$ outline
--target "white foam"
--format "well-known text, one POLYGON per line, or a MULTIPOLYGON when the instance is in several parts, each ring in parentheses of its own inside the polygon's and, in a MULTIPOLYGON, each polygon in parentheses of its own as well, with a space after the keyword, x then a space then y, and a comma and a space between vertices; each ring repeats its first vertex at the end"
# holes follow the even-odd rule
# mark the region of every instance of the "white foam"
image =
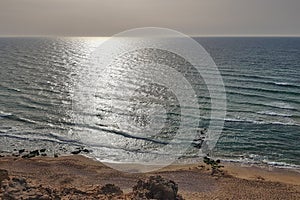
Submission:
MULTIPOLYGON (((249 165, 257 165, 257 166, 261 165, 265 165, 278 168, 296 169, 300 169, 300 166, 295 164, 286 163, 284 162, 270 161, 266 159, 261 160, 257 159, 253 159, 250 155, 249 158, 232 159, 228 158, 217 158, 220 159, 222 161, 226 162, 239 163, 249 165)), ((255 155, 255 157, 259 157, 261 156, 255 155)))
POLYGON ((0 112, 0 118, 7 117, 7 116, 11 116, 12 114, 13 113, 8 113, 1 111, 0 112))
POLYGON ((292 85, 292 84, 285 82, 274 82, 274 84, 282 86, 287 86, 292 85))
POLYGON ((265 160, 262 161, 262 163, 266 163, 265 164, 281 168, 298 168, 299 170, 300 166, 299 165, 291 164, 283 162, 270 161, 265 159, 265 160))
POLYGON ((300 126, 300 124, 298 124, 293 121, 289 122, 273 121, 266 121, 260 120, 262 121, 257 120, 245 119, 238 119, 230 118, 226 118, 225 121, 238 122, 252 123, 255 124, 266 124, 283 125, 296 126, 300 126))
POLYGON ((278 113, 271 111, 261 111, 256 113, 259 114, 266 115, 275 116, 290 117, 292 117, 292 115, 283 113, 278 113))

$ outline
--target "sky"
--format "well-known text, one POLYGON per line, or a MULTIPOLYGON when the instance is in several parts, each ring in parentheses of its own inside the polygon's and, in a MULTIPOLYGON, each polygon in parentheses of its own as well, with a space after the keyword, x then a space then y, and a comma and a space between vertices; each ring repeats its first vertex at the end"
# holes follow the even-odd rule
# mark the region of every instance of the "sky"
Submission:
POLYGON ((108 37, 131 28, 146 27, 160 27, 173 29, 188 35, 197 36, 229 36, 233 35, 238 36, 266 35, 283 36, 289 35, 296 36, 300 36, 300 0, 0 0, 0 36, 27 35, 44 35, 98 37, 108 37))

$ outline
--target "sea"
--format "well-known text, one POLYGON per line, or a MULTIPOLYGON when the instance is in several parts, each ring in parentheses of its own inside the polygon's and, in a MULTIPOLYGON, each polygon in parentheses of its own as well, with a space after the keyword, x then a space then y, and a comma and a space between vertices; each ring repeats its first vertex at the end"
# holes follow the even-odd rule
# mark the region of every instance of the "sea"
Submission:
MULTIPOLYGON (((122 56, 110 65, 109 76, 104 81, 101 73, 108 73, 108 71, 92 71, 90 60, 93 51, 108 38, 54 38, 32 37, 1 37, 0 43, 0 155, 11 154, 21 149, 32 150, 46 148, 48 155, 60 154, 65 155, 81 147, 90 150, 85 154, 100 161, 113 162, 148 162, 155 158, 169 155, 161 147, 171 142, 180 126, 180 107, 175 95, 166 88, 155 85, 143 87, 144 80, 140 73, 155 73, 138 65, 153 59, 168 60, 168 64, 176 66, 180 69, 187 69, 187 64, 177 57, 154 49, 148 49, 122 56), (151 130, 141 133, 125 124, 135 124, 143 127, 150 126, 151 130), (134 106, 128 106, 123 98, 127 91, 135 94, 130 100, 134 106), (163 104, 162 109, 156 108, 153 104, 163 104), (147 134, 152 131, 158 134, 147 134), (97 76, 90 77, 95 72, 97 76), (142 113, 143 109, 148 111, 142 113)), ((210 155, 225 161, 300 169, 300 38, 282 37, 198 37, 193 39, 204 47, 216 64, 222 77, 226 93, 226 114, 222 133, 210 155)), ((187 109, 202 109, 203 116, 185 116, 191 121, 201 119, 200 127, 205 131, 209 122, 210 102, 209 94, 199 92, 197 98, 206 100, 200 107, 187 109)), ((200 159, 198 153, 199 149, 192 146, 176 157, 185 162, 192 162, 200 159)), ((180 145, 189 142, 180 137, 176 142, 180 145)), ((186 131, 190 127, 183 127, 186 131)))

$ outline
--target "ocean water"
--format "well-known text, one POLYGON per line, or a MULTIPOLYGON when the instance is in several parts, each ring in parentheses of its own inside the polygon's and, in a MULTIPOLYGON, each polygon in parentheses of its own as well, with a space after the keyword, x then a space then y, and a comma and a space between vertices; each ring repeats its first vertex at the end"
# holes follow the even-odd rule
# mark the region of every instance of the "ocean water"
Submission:
MULTIPOLYGON (((154 60, 171 65, 178 71, 183 72, 188 68, 188 63, 172 54, 152 49, 143 50, 122 56, 112 63, 107 80, 91 78, 90 74, 102 73, 91 68, 89 59, 92 52, 105 39, 95 38, 0 38, 0 153, 10 153, 20 148, 33 149, 46 147, 50 153, 56 152, 63 154, 71 151, 78 146, 84 146, 92 150, 91 156, 103 161, 122 162, 130 162, 141 159, 147 161, 159 155, 168 153, 159 149, 173 138, 180 122, 180 110, 176 97, 165 88, 155 86, 143 87, 144 81, 140 74, 148 70, 140 66, 154 60), (155 113, 154 121, 147 120, 148 115, 141 115, 140 110, 145 108, 148 112, 160 110, 152 106, 169 102, 167 113, 155 113), (131 122, 142 126, 151 125, 151 131, 160 131, 160 134, 144 137, 145 133, 141 133, 128 127, 131 122), (125 102, 126 91, 133 91, 139 99, 132 98, 132 102, 140 102, 131 107, 125 102), (144 96, 151 103, 143 101, 144 96)), ((240 162, 261 163, 285 167, 300 167, 300 38, 193 38, 207 50, 217 65, 224 81, 227 99, 227 112, 222 134, 212 153, 214 157, 240 162)), ((209 122, 210 106, 209 92, 204 86, 198 96, 201 101, 201 128, 205 128, 209 122)), ((184 155, 177 155, 182 159, 198 159, 197 149, 191 147, 184 155)), ((188 75, 195 84, 201 85, 202 79, 192 72, 188 75)), ((183 137, 177 141, 179 145, 186 142, 183 137)), ((192 121, 200 116, 187 116, 192 121)), ((188 132, 189 126, 182 128, 188 132)), ((156 71, 147 71, 148 74, 156 71)))

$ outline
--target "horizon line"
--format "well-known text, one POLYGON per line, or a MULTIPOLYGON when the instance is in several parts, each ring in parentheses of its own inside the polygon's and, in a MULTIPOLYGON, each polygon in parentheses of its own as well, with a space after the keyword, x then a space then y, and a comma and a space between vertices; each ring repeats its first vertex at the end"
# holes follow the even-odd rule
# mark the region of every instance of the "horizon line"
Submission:
MULTIPOLYGON (((0 38, 22 38, 20 37, 27 38, 37 37, 56 38, 109 38, 114 36, 114 34, 110 36, 96 36, 90 35, 92 36, 87 36, 65 35, 1 35, 0 33, 0 38)), ((300 35, 275 35, 277 34, 271 35, 267 34, 249 35, 244 34, 238 35, 212 35, 214 34, 208 35, 195 35, 191 34, 187 36, 194 38, 192 37, 229 37, 227 38, 234 37, 274 37, 300 37, 300 35)))

